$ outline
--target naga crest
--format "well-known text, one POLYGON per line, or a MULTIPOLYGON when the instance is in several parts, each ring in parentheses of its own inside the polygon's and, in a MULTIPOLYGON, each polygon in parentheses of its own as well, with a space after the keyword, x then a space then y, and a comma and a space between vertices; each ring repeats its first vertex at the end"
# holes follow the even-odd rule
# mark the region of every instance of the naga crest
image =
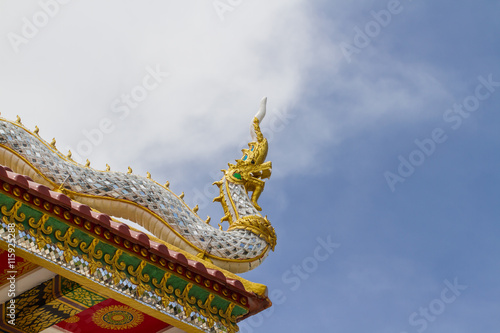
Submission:
POLYGON ((218 267, 236 273, 246 272, 258 266, 276 246, 276 234, 268 219, 260 214, 261 209, 257 201, 264 188, 264 180, 271 176, 272 164, 265 161, 268 149, 268 143, 261 132, 260 125, 266 113, 266 97, 260 103, 260 108, 251 125, 252 140, 243 151, 243 156, 233 164, 229 164, 220 181, 214 182, 219 188, 220 195, 213 200, 222 203, 224 214, 221 220, 229 223, 229 229, 215 228, 199 217, 197 213, 198 207, 191 208, 183 201, 184 194, 177 195, 169 189, 169 183, 162 185, 152 179, 150 174, 144 177, 133 174, 130 166, 127 173, 112 171, 108 164, 103 172, 90 167, 89 161, 84 165, 77 164, 71 157, 71 153, 65 156, 57 150, 55 138, 49 143, 40 137, 38 126, 33 132, 24 127, 19 117, 14 123, 0 118, 0 164, 7 166, 15 172, 28 176, 38 183, 65 194, 74 200, 87 205, 112 217, 125 218, 142 226, 167 246, 178 248, 193 256, 209 261, 218 267))
POLYGON ((226 221, 230 224, 228 231, 232 230, 241 229, 248 230, 266 240, 273 250, 276 244, 276 235, 274 229, 266 217, 262 217, 259 211, 262 210, 257 201, 264 188, 265 183, 263 179, 270 177, 272 168, 272 162, 264 162, 267 156, 268 146, 267 140, 263 136, 259 125, 266 113, 266 104, 267 100, 265 97, 261 102, 259 111, 253 120, 250 131, 253 141, 248 144, 249 149, 243 149, 243 158, 236 160, 236 164, 228 163, 228 170, 220 170, 225 173, 220 181, 214 183, 219 187, 220 195, 213 200, 222 203, 225 215, 221 218, 221 222, 226 221), (248 192, 252 192, 250 201, 248 192))
POLYGON ((270 178, 272 167, 272 162, 265 162, 268 150, 268 143, 266 138, 264 138, 259 125, 266 113, 266 98, 263 98, 259 111, 254 118, 250 131, 253 141, 248 143, 249 149, 242 149, 243 155, 242 159, 236 160, 236 165, 228 163, 229 169, 224 171, 226 176, 234 183, 243 184, 247 192, 252 192, 252 203, 257 210, 262 211, 261 207, 256 203, 264 188, 264 181, 261 179, 270 178))

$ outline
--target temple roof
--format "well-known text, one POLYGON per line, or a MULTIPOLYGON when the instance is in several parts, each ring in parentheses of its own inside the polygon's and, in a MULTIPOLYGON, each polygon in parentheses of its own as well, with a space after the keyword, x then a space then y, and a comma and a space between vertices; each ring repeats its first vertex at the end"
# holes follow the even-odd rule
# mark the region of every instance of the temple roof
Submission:
POLYGON ((103 240, 110 239, 115 241, 112 245, 136 256, 156 267, 172 270, 178 276, 187 281, 207 290, 223 299, 238 300, 241 306, 248 309, 246 313, 238 317, 237 321, 257 313, 272 305, 267 296, 267 288, 263 285, 251 282, 219 268, 207 261, 201 259, 140 231, 134 230, 126 224, 115 220, 105 214, 95 211, 88 206, 77 202, 62 193, 51 190, 46 186, 34 182, 30 177, 15 173, 11 169, 0 165, 0 179, 3 184, 10 184, 10 186, 3 186, 2 190, 10 197, 22 199, 24 204, 36 205, 32 198, 38 198, 51 206, 50 214, 61 220, 78 227, 87 232, 93 232, 93 236, 103 240), (29 196, 23 196, 23 192, 29 194, 29 196))

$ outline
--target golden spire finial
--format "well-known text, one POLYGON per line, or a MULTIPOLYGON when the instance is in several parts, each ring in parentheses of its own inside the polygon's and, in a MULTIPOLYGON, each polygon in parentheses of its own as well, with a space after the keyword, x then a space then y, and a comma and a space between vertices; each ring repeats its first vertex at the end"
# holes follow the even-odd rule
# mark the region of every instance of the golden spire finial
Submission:
POLYGON ((53 138, 50 144, 51 147, 55 149, 56 149, 56 140, 57 139, 53 138))
POLYGON ((34 132, 37 136, 39 134, 39 130, 38 126, 35 126, 34 132))
POLYGON ((166 183, 164 185, 165 188, 169 188, 170 184, 169 180, 168 182, 167 180, 166 183))
POLYGON ((22 125, 21 119, 19 115, 17 115, 16 122, 18 124, 22 125))
POLYGON ((90 167, 90 163, 91 164, 89 160, 87 158, 86 162, 85 167, 90 167))
POLYGON ((211 220, 211 217, 209 216, 207 216, 207 219, 205 221, 206 224, 209 224, 211 220))
POLYGON ((67 159, 72 160, 72 154, 71 150, 68 150, 68 154, 66 156, 67 159))
POLYGON ((130 174, 132 174, 133 171, 131 167, 129 165, 127 173, 130 174))
POLYGON ((110 171, 110 167, 107 163, 106 166, 106 171, 110 171))
POLYGON ((183 191, 179 196, 180 199, 183 199, 185 194, 184 193, 183 191))
POLYGON ((197 205, 192 209, 194 213, 197 213, 199 209, 199 206, 197 205))
POLYGON ((151 173, 149 172, 147 172, 147 178, 150 179, 151 179, 151 173))

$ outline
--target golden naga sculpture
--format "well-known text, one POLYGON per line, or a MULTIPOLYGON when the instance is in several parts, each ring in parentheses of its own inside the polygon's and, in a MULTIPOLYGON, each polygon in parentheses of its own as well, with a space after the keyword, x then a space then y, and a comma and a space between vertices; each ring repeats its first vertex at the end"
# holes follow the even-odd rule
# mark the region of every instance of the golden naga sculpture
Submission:
POLYGON ((237 164, 228 164, 229 168, 227 171, 226 175, 233 183, 244 184, 247 191, 253 192, 251 200, 254 206, 260 211, 262 210, 257 201, 264 188, 264 181, 261 179, 269 178, 271 174, 272 162, 264 162, 267 156, 268 146, 267 139, 264 138, 260 130, 259 124, 260 120, 256 117, 253 122, 255 137, 253 142, 249 142, 249 149, 243 149, 242 151, 244 155, 242 159, 236 160, 237 164))
POLYGON ((213 200, 221 203, 225 214, 221 220, 229 222, 229 227, 226 231, 209 225, 210 217, 205 222, 197 215, 198 207, 189 208, 183 199, 184 194, 176 195, 169 188, 169 183, 162 185, 152 179, 150 174, 144 177, 133 174, 129 166, 127 173, 112 171, 107 164, 105 172, 91 168, 88 160, 84 166, 71 159, 71 151, 65 156, 57 150, 55 138, 49 143, 40 138, 38 127, 32 132, 23 126, 19 117, 14 123, 0 118, 0 164, 7 166, 15 172, 29 176, 35 181, 108 215, 130 220, 142 226, 167 245, 179 248, 202 259, 210 261, 218 267, 237 273, 248 271, 258 266, 276 245, 276 234, 268 219, 260 214, 261 208, 257 202, 264 188, 264 180, 270 177, 272 164, 265 161, 268 149, 268 144, 259 127, 266 113, 266 98, 261 101, 260 108, 251 125, 252 142, 248 143, 248 149, 242 149, 243 156, 233 164, 229 164, 220 181, 214 183, 219 187, 220 195, 213 200))

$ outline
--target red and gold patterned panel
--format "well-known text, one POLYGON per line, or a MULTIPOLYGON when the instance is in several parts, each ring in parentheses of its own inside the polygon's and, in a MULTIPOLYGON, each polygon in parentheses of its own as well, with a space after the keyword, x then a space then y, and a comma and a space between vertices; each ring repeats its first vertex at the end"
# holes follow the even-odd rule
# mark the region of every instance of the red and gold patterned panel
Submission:
POLYGON ((14 258, 10 257, 8 251, 0 249, 0 287, 1 287, 9 282, 7 278, 14 274, 17 280, 23 275, 33 270, 39 266, 31 262, 27 261, 19 256, 15 256, 14 258))
POLYGON ((154 333, 169 327, 169 325, 155 318, 141 312, 133 308, 112 299, 104 301, 57 324, 57 326, 69 332, 85 332, 100 333, 105 332, 136 333, 154 333))

